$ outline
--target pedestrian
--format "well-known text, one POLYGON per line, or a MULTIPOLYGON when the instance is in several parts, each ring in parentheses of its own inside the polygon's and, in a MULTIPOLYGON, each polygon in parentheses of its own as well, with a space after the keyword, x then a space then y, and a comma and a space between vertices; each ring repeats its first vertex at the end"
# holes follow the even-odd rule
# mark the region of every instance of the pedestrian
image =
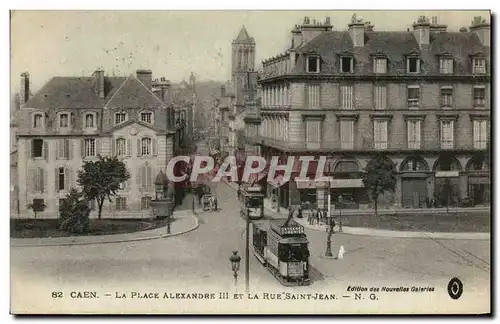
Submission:
POLYGON ((301 218, 303 218, 302 209, 301 205, 298 206, 297 214, 297 218, 303 219, 301 218))

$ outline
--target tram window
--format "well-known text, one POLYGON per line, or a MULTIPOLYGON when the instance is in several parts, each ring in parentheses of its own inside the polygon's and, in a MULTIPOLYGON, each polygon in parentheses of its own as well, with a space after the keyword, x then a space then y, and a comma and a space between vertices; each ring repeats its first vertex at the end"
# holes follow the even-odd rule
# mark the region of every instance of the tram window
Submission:
POLYGON ((261 204, 261 199, 257 198, 249 198, 248 203, 248 207, 252 208, 261 207, 262 203, 261 204))
POLYGON ((295 244, 291 245, 280 245, 280 259, 285 260, 293 260, 302 261, 306 260, 309 256, 309 252, 306 244, 295 244))

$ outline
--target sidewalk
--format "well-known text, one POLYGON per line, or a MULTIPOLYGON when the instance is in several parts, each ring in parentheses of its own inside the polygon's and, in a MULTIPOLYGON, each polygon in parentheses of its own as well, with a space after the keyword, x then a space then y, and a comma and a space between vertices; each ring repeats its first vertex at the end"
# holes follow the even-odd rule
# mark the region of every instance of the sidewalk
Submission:
POLYGON ((81 236, 50 238, 27 238, 23 239, 17 238, 11 238, 11 247, 30 247, 67 245, 82 245, 91 244, 114 243, 118 243, 132 241, 148 240, 168 237, 183 234, 194 230, 198 228, 199 224, 197 217, 190 211, 186 210, 174 211, 174 220, 170 225, 170 229, 166 226, 154 229, 130 233, 107 235, 81 236))
MULTIPOLYGON (((491 237, 491 233, 477 232, 434 232, 412 231, 407 231, 387 230, 371 228, 343 226, 342 233, 346 234, 370 236, 382 237, 405 238, 422 238, 445 239, 480 240, 489 240, 491 237)), ((447 213, 446 208, 434 208, 432 209, 379 209, 379 215, 394 215, 410 213, 447 213)), ((273 207, 270 199, 264 199, 264 208, 274 216, 286 218, 288 215, 288 208, 281 207, 279 212, 273 207)), ((317 225, 311 225, 307 223, 307 216, 301 219, 294 217, 295 220, 306 228, 312 230, 326 232, 327 229, 325 224, 317 225)), ((490 207, 475 207, 473 208, 449 208, 449 212, 463 212, 472 211, 477 212, 486 211, 490 211, 490 207)), ((364 210, 342 210, 342 215, 365 215, 370 213, 374 213, 374 209, 366 209, 364 210)), ((237 184, 228 182, 224 180, 225 183, 236 190, 237 184)), ((338 224, 334 229, 338 233, 338 224)))

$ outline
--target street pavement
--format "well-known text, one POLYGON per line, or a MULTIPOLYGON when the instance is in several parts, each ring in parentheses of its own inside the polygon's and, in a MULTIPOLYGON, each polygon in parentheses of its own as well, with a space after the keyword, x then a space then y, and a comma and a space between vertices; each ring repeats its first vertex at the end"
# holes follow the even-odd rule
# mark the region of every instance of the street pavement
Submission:
MULTIPOLYGON (((106 290, 113 294, 117 291, 146 291, 215 292, 226 291, 243 292, 245 267, 245 221, 239 216, 239 204, 235 190, 224 183, 217 183, 215 187, 219 203, 219 211, 213 212, 198 211, 199 228, 183 235, 155 240, 89 245, 33 247, 11 247, 11 293, 25 299, 16 298, 18 305, 33 302, 29 297, 30 291, 42 291, 48 294, 53 290, 90 289, 106 290), (242 258, 237 285, 234 284, 230 261, 231 251, 238 251, 242 258)), ((311 286, 284 288, 250 253, 250 291, 337 292, 344 291, 348 285, 399 285, 433 286, 444 293, 450 278, 457 277, 464 283, 464 297, 469 304, 481 300, 483 304, 489 303, 490 287, 490 240, 442 240, 432 239, 375 237, 334 234, 332 238, 332 248, 335 255, 341 245, 346 249, 342 260, 324 258, 327 234, 323 232, 306 230, 310 245, 312 273, 312 282, 311 286)), ((175 308, 179 312, 193 311, 187 303, 185 309, 175 308)), ((278 214, 269 214, 268 217, 286 217, 278 214)))

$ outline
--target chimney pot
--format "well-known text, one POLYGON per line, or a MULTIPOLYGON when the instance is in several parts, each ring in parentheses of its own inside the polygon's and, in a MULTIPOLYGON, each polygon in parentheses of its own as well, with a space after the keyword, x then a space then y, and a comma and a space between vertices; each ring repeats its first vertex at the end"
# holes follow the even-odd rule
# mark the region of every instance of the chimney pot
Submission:
POLYGON ((20 76, 21 78, 20 83, 20 94, 19 92, 20 105, 21 107, 26 104, 30 97, 30 76, 28 72, 22 72, 20 76))
POLYGON ((152 88, 152 72, 151 70, 147 70, 139 69, 140 70, 136 70, 136 76, 150 91, 152 88))

